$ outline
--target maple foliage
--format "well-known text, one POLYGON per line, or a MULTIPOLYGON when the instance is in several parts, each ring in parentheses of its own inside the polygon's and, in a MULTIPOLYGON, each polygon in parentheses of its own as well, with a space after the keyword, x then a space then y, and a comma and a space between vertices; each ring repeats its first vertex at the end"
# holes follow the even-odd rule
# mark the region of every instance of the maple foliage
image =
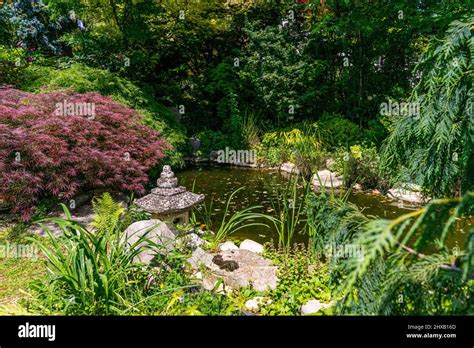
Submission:
POLYGON ((13 211, 21 213, 23 219, 29 218, 40 198, 47 196, 70 199, 81 190, 104 189, 131 192, 142 194, 148 181, 148 171, 164 157, 163 152, 170 147, 157 131, 151 130, 138 122, 138 115, 134 110, 97 93, 78 94, 71 91, 31 94, 5 86, 0 91, 0 196, 13 206, 13 211), (94 116, 58 112, 58 104, 69 105, 95 105, 94 116))

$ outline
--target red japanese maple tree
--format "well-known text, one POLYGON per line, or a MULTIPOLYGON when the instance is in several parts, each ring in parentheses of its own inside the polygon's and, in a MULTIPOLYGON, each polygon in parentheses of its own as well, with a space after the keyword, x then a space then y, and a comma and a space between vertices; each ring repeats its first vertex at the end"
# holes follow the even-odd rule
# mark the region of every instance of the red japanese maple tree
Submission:
POLYGON ((148 171, 164 157, 163 151, 171 147, 161 138, 159 133, 144 126, 137 121, 138 115, 131 109, 106 97, 96 93, 77 94, 71 91, 48 93, 31 94, 7 87, 0 88, 0 196, 7 202, 13 204, 13 211, 21 213, 22 218, 29 219, 40 197, 51 196, 69 200, 80 190, 87 190, 100 188, 130 192, 143 193, 148 179, 148 171), (89 106, 90 114, 84 114, 84 106, 89 106))

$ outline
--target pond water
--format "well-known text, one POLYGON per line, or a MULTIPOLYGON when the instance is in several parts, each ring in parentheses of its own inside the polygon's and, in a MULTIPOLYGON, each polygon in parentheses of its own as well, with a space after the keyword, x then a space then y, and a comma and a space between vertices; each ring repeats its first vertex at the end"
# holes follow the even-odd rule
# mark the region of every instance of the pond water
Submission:
MULTIPOLYGON (((241 209, 256 205, 264 206, 259 212, 271 213, 272 206, 270 201, 273 189, 280 187, 282 190, 287 184, 288 174, 282 172, 218 166, 206 166, 189 167, 183 171, 176 173, 180 184, 191 190, 194 183, 194 192, 206 194, 204 203, 208 205, 213 201, 213 211, 211 217, 213 227, 219 226, 225 211, 225 206, 228 198, 237 188, 244 187, 234 197, 230 205, 230 211, 234 212, 241 209)), ((387 218, 394 218, 410 211, 408 207, 401 207, 399 203, 375 194, 365 193, 353 193, 348 199, 363 210, 364 214, 387 218)), ((248 238, 261 243, 277 239, 277 235, 274 230, 261 226, 252 226, 242 229, 233 234, 230 238, 242 240, 248 238)), ((306 242, 309 237, 299 234, 295 238, 295 242, 306 242)))

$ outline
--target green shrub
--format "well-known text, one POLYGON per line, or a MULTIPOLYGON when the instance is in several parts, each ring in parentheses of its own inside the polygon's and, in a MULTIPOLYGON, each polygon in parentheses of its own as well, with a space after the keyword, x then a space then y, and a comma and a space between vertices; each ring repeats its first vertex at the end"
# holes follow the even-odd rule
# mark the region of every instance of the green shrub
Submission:
POLYGON ((338 147, 342 146, 345 147, 363 142, 365 134, 362 128, 350 121, 337 114, 324 114, 318 123, 326 136, 324 140, 326 144, 332 147, 338 147))
POLYGON ((378 153, 375 147, 368 147, 361 145, 352 145, 348 151, 340 147, 334 154, 334 162, 329 167, 329 169, 344 177, 346 184, 348 187, 355 183, 359 183, 363 189, 379 188, 386 189, 386 182, 381 178, 379 165, 380 161, 378 153))
POLYGON ((392 220, 382 219, 366 216, 354 205, 345 200, 324 194, 311 196, 307 207, 308 223, 312 246, 319 255, 327 255, 331 283, 337 284, 336 297, 340 300, 335 308, 336 313, 345 314, 374 315, 440 315, 473 313, 472 293, 474 284, 473 261, 473 242, 474 230, 469 222, 472 218, 474 210, 474 193, 467 193, 463 198, 443 199, 435 200, 421 209, 409 212, 392 220), (459 224, 468 226, 468 235, 463 243, 453 248, 449 246, 449 240, 460 231, 459 224), (344 247, 344 250, 358 250, 357 254, 328 255, 328 248, 344 247))
POLYGON ((193 136, 200 140, 200 146, 197 154, 201 156, 208 156, 213 151, 223 150, 227 147, 229 147, 230 142, 227 136, 220 131, 206 130, 198 133, 193 136))
MULTIPOLYGON (((250 222, 264 215, 255 212, 255 210, 262 208, 262 206, 252 206, 239 210, 232 214, 229 209, 231 203, 235 195, 240 191, 244 189, 244 186, 232 192, 232 193, 228 198, 222 220, 218 229, 216 229, 210 239, 210 243, 209 247, 212 249, 217 249, 220 243, 231 234, 245 227, 258 226, 264 226, 269 227, 266 224, 257 222, 250 222)), ((212 201, 211 204, 211 208, 205 209, 211 213, 212 205, 212 201)))

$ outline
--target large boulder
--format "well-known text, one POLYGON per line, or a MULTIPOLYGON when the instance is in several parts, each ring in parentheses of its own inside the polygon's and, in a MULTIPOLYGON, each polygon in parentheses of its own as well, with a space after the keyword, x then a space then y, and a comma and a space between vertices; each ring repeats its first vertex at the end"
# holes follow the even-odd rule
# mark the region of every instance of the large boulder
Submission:
POLYGON ((157 254, 162 254, 164 255, 175 248, 175 235, 165 223, 157 219, 152 219, 148 220, 144 220, 133 223, 125 230, 122 240, 126 240, 128 245, 130 246, 141 240, 138 244, 139 246, 147 245, 147 239, 156 244, 159 247, 145 248, 138 256, 138 261, 141 262, 150 263, 155 258, 157 254))
POLYGON ((341 188, 343 185, 343 178, 328 170, 321 170, 323 171, 318 171, 314 176, 312 182, 314 187, 322 187, 320 186, 327 188, 341 188))
POLYGON ((258 291, 263 291, 275 289, 277 284, 278 278, 276 274, 277 268, 272 261, 261 256, 251 251, 243 249, 231 250, 223 251, 217 254, 212 254, 205 252, 202 248, 197 248, 188 260, 191 268, 197 272, 204 270, 202 273, 202 286, 207 290, 213 290, 219 279, 223 280, 224 288, 229 289, 234 289, 244 287, 251 287, 258 291))

